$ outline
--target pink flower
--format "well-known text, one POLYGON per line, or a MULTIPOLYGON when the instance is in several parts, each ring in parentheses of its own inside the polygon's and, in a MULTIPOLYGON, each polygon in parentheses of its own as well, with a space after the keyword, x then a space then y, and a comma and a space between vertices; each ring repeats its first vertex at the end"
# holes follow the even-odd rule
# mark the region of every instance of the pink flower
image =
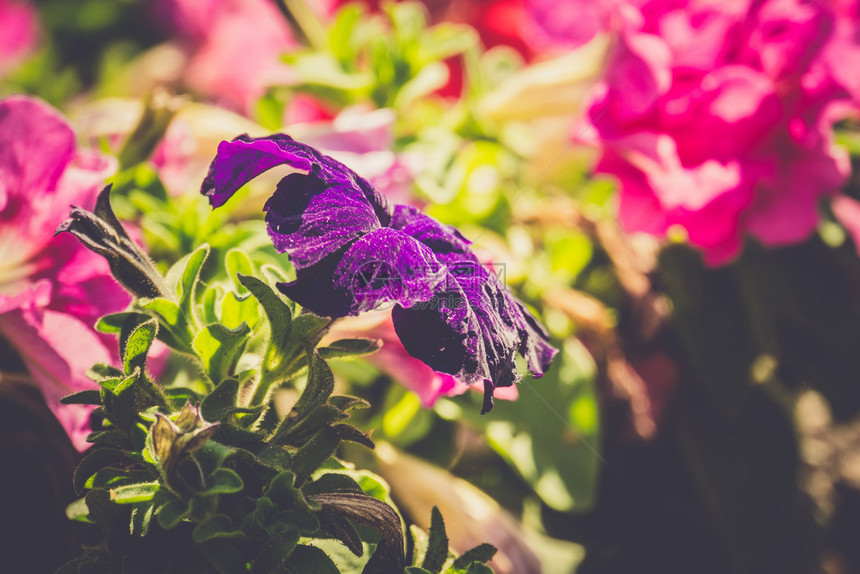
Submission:
POLYGON ((838 23, 845 21, 824 3, 801 0, 726 0, 630 0, 600 2, 595 20, 615 36, 603 81, 592 90, 586 118, 574 127, 573 138, 599 146, 602 154, 595 171, 616 176, 620 180, 619 219, 627 230, 663 235, 672 227, 684 228, 691 243, 701 248, 708 264, 721 265, 739 254, 744 238, 750 235, 769 247, 804 241, 818 225, 818 201, 839 191, 849 170, 847 154, 832 144, 832 125, 849 111, 850 87, 835 70, 832 53, 835 45, 858 50, 858 45, 838 23))
MULTIPOLYGON (((382 346, 378 351, 366 357, 369 362, 406 388, 416 393, 425 407, 431 407, 439 397, 459 395, 471 388, 483 393, 483 385, 471 386, 450 375, 434 371, 421 361, 410 356, 396 334, 390 312, 379 311, 358 316, 340 319, 328 335, 323 343, 345 338, 364 338, 381 340, 382 346)), ((494 397, 504 400, 515 400, 518 395, 517 386, 513 386, 495 389, 494 397)))
POLYGON ((38 23, 35 9, 28 2, 17 0, 0 0, 0 77, 4 76, 13 68, 18 65, 23 58, 33 50, 37 42, 38 32, 38 23))
POLYGON ((112 361, 116 341, 93 332, 93 326, 100 315, 121 310, 129 303, 129 295, 112 279, 106 261, 82 248, 72 236, 52 237, 57 225, 65 219, 70 204, 91 208, 105 178, 115 170, 115 162, 94 152, 76 149, 74 134, 63 117, 40 100, 18 96, 0 100, 0 333, 19 353, 52 409, 78 448, 86 448, 89 408, 61 405, 59 401, 63 396, 95 386, 83 373, 95 363, 112 361))
POLYGON ((221 105, 248 113, 269 86, 288 83, 293 79, 291 71, 280 59, 281 54, 297 44, 285 18, 278 10, 273 0, 160 0, 156 5, 156 16, 175 32, 190 57, 183 77, 191 90, 211 98, 221 105))

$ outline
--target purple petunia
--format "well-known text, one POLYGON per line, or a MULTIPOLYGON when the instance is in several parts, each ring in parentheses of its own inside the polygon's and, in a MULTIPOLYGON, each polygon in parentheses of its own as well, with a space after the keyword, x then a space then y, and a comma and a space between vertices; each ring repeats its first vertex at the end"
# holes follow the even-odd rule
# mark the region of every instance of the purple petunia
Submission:
POLYGON ((439 372, 454 376, 469 384, 484 383, 484 413, 491 409, 494 388, 507 387, 520 380, 514 360, 517 353, 525 357, 528 369, 536 376, 544 374, 557 350, 548 344, 548 334, 535 318, 473 254, 466 239, 455 229, 439 223, 411 206, 390 205, 374 187, 344 165, 281 133, 265 138, 240 137, 220 145, 201 189, 214 207, 222 206, 242 185, 273 167, 286 164, 305 173, 291 173, 281 180, 264 208, 269 234, 277 250, 288 253, 296 271, 296 281, 277 285, 283 293, 312 312, 334 318, 354 315, 391 303, 395 331, 408 353, 439 372))

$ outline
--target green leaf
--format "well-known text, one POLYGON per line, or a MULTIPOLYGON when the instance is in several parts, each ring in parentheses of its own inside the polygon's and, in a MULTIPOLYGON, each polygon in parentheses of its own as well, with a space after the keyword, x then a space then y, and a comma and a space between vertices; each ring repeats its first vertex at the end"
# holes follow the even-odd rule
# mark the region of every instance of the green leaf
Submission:
POLYGON ((332 395, 328 400, 329 403, 341 410, 345 412, 358 408, 360 409, 367 408, 371 405, 363 399, 355 397, 343 395, 332 395))
POLYGON ((206 326, 198 332, 193 341, 192 346, 202 361, 207 373, 213 382, 219 383, 231 374, 248 338, 251 329, 244 323, 235 329, 230 329, 218 323, 214 323, 206 326))
POLYGON ((97 363, 87 370, 87 377, 96 382, 104 378, 121 377, 125 375, 123 371, 111 365, 102 363, 97 363))
POLYGON ((284 357, 282 352, 291 330, 292 313, 289 307, 283 300, 268 284, 255 277, 238 273, 237 278, 240 284, 253 294, 262 307, 270 326, 270 338, 264 361, 264 367, 270 371, 276 370, 284 357))
POLYGON ((106 315, 99 318, 95 326, 95 329, 100 332, 110 334, 117 334, 121 332, 123 326, 128 319, 137 316, 141 321, 146 319, 146 316, 140 313, 129 311, 115 313, 106 315))
POLYGON ((314 546, 301 545, 297 545, 291 553, 282 570, 283 574, 340 574, 338 568, 323 550, 314 546))
POLYGON ((123 351, 123 365, 126 373, 131 373, 138 367, 142 372, 145 367, 147 354, 158 332, 158 323, 156 319, 150 319, 145 321, 133 329, 127 338, 121 344, 123 351))
POLYGON ((74 521, 78 521, 92 523, 92 521, 89 517, 89 511, 87 507, 85 498, 80 498, 69 504, 66 508, 66 514, 67 518, 74 521))
POLYGON ((259 318, 259 310, 257 301, 249 295, 239 297, 232 291, 227 291, 222 298, 220 306, 220 314, 221 322, 229 328, 237 328, 240 324, 245 323, 252 327, 256 324, 259 318))
POLYGON ((131 512, 130 531, 131 535, 134 536, 144 537, 148 534, 152 518, 154 511, 154 507, 150 504, 146 504, 133 507, 131 512))
POLYGON ((63 404, 72 405, 70 404, 85 405, 102 405, 99 390, 84 390, 64 397, 59 401, 63 404))
POLYGON ((229 494, 241 491, 244 486, 242 479, 235 471, 225 468, 219 468, 207 478, 208 487, 205 494, 209 495, 216 494, 229 494))
POLYGON ((364 355, 376 352, 381 346, 381 340, 363 339, 342 339, 332 343, 326 347, 322 347, 317 349, 321 357, 326 359, 364 355))
POLYGON ((369 437, 354 427, 345 424, 341 424, 323 428, 319 431, 293 455, 293 469, 297 477, 297 483, 301 484, 317 470, 334 452, 343 440, 349 440, 373 448, 373 444, 369 437))
POLYGON ((406 568, 405 574, 438 574, 435 572, 431 572, 420 567, 411 566, 406 568))
POLYGON ((215 514, 194 528, 192 535, 194 541, 200 543, 215 539, 231 539, 242 540, 245 538, 245 534, 234 526, 229 516, 222 514, 215 514))
POLYGON ((221 421, 232 413, 237 407, 237 399, 239 388, 239 382, 234 378, 227 378, 220 382, 216 387, 203 401, 200 406, 200 412, 203 418, 208 421, 221 421))
POLYGON ((252 574, 282 574, 284 571, 284 566, 290 555, 298 543, 299 537, 298 533, 285 530, 270 537, 257 554, 251 570, 252 574))
POLYGON ((449 551, 449 541, 447 536, 443 519, 441 514, 437 506, 433 506, 431 517, 431 524, 427 549, 425 555, 422 565, 422 568, 434 573, 440 572, 448 557, 449 551))
POLYGON ((331 405, 325 404, 315 408, 305 416, 293 419, 288 417, 284 419, 283 423, 292 423, 297 420, 296 424, 285 424, 282 429, 278 429, 270 441, 275 444, 292 445, 296 446, 302 443, 321 428, 332 424, 347 418, 349 415, 331 405))
POLYGON ((159 482, 150 482, 146 483, 139 483, 126 485, 110 489, 110 497, 112 501, 121 504, 130 504, 147 501, 151 500, 160 487, 159 482))
POLYGON ((186 517, 190 514, 190 508, 188 503, 183 500, 175 499, 157 508, 156 515, 158 523, 164 530, 169 530, 175 527, 186 517))
POLYGON ((141 307, 157 315, 163 328, 159 330, 158 338, 171 347, 182 352, 189 352, 191 348, 192 331, 187 320, 178 304, 166 298, 157 298, 153 299, 140 299, 137 304, 141 307))
POLYGON ((464 569, 468 567, 473 563, 489 562, 498 550, 492 545, 484 543, 477 546, 465 552, 453 561, 452 568, 457 569, 464 569))
POLYGON ((129 437, 124 431, 117 429, 111 429, 104 431, 92 432, 86 437, 86 441, 90 443, 104 443, 125 448, 129 443, 129 437))
POLYGON ((209 244, 203 244, 192 253, 187 255, 175 263, 168 272, 167 277, 168 285, 176 287, 178 304, 185 318, 192 323, 196 323, 197 318, 194 312, 194 307, 201 270, 210 252, 209 244))
POLYGON ((119 466, 135 460, 121 450, 113 448, 104 447, 102 448, 95 448, 86 454, 79 464, 75 471, 73 481, 76 494, 80 495, 85 487, 87 480, 97 472, 105 467, 115 464, 119 466))

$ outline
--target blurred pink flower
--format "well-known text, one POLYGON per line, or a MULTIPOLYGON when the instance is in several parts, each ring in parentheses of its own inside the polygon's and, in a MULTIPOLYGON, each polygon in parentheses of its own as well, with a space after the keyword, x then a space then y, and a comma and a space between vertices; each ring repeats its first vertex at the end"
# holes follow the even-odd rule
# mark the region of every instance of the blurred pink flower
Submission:
MULTIPOLYGON (((599 146, 603 154, 595 170, 620 179, 619 218, 625 229, 663 236, 673 225, 684 229, 691 243, 701 248, 708 264, 724 264, 739 253, 744 238, 750 235, 769 247, 804 241, 818 225, 818 201, 839 191, 849 171, 847 153, 832 144, 832 124, 850 112, 851 87, 835 72, 832 53, 836 46, 858 48, 857 40, 848 37, 848 18, 830 9, 826 3, 801 0, 725 0, 632 0, 589 3, 601 30, 610 32, 614 38, 604 78, 592 91, 586 117, 574 127, 573 138, 599 146)), ((577 41, 589 39, 590 30, 575 30, 577 41)))
MULTIPOLYGON (((379 311, 355 317, 349 317, 338 320, 327 336, 323 344, 345 338, 363 338, 380 340, 383 344, 378 351, 365 357, 368 361, 397 382, 417 394, 424 407, 431 407, 439 397, 464 394, 471 386, 450 375, 436 372, 419 360, 408 354, 395 331, 390 312, 379 311)), ((515 400, 518 395, 517 387, 513 385, 495 390, 494 397, 503 400, 515 400)), ((472 385, 476 391, 483 393, 483 385, 472 385)))
POLYGON ((397 116, 392 109, 371 110, 353 106, 344 110, 331 120, 300 123, 289 127, 289 133, 297 139, 317 148, 346 165, 352 166, 358 174, 367 179, 390 200, 396 203, 415 204, 415 199, 412 192, 412 181, 424 168, 422 159, 415 155, 393 153, 394 135, 393 126, 397 116))
POLYGON ((33 379, 40 387, 48 404, 66 429, 77 448, 86 448, 89 408, 75 405, 61 405, 59 401, 65 395, 95 386, 83 373, 96 362, 109 362, 115 353, 116 341, 94 332, 93 327, 99 316, 123 309, 131 299, 112 278, 106 261, 83 248, 69 235, 54 238, 54 229, 66 218, 70 203, 91 209, 105 180, 115 169, 115 161, 94 152, 76 149, 75 136, 63 117, 45 103, 29 97, 15 96, 0 101, 0 334, 19 352, 33 379))
POLYGON ((158 0, 154 9, 156 18, 177 35, 189 57, 183 78, 190 89, 213 100, 226 107, 248 113, 269 86, 288 83, 293 79, 291 71, 280 59, 281 54, 297 44, 285 18, 278 10, 273 0, 158 0))
POLYGON ((22 60, 36 45, 39 30, 35 8, 28 2, 20 0, 0 0, 0 77, 4 76, 22 60))

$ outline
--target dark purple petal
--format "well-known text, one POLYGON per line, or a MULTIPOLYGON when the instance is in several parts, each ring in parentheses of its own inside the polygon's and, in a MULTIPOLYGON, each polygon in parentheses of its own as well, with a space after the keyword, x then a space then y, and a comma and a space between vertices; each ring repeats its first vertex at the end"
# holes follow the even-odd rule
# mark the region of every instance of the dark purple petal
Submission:
POLYGON ((264 207, 269 234, 278 252, 287 252, 297 271, 317 263, 334 252, 340 250, 365 234, 380 227, 380 222, 364 197, 341 183, 331 184, 320 178, 316 165, 309 174, 290 174, 280 181, 275 192, 264 207))
POLYGON ((445 280, 446 272, 428 247, 399 231, 389 228, 380 228, 366 234, 348 248, 334 274, 335 288, 352 294, 353 299, 351 315, 376 308, 383 303, 396 303, 406 307, 433 298, 439 283, 445 280))
POLYGON ((352 296, 347 292, 340 290, 335 290, 333 286, 333 273, 343 254, 343 250, 333 254, 313 266, 297 271, 297 279, 291 282, 277 284, 278 289, 288 297, 306 309, 318 315, 335 318, 348 316, 352 302, 352 296))
POLYGON ((529 370, 537 377, 543 374, 557 351, 548 343, 548 335, 519 301, 512 296, 494 272, 484 266, 468 248, 468 242, 452 228, 443 225, 411 208, 397 206, 391 223, 433 249, 437 259, 446 266, 447 274, 445 281, 440 282, 433 300, 404 309, 395 309, 393 315, 395 330, 409 353, 438 371, 453 375, 470 384, 484 381, 486 392, 484 410, 491 408, 492 388, 511 386, 520 379, 515 366, 515 356, 518 351, 526 359, 529 370))
POLYGON ((280 165, 288 165, 304 172, 315 171, 320 179, 330 186, 338 184, 348 194, 363 198, 383 226, 387 226, 390 219, 387 203, 382 195, 367 182, 341 163, 320 153, 310 146, 297 142, 284 133, 255 139, 243 134, 230 142, 220 142, 216 156, 202 185, 201 192, 208 197, 213 208, 221 206, 242 186, 267 170, 280 165))

